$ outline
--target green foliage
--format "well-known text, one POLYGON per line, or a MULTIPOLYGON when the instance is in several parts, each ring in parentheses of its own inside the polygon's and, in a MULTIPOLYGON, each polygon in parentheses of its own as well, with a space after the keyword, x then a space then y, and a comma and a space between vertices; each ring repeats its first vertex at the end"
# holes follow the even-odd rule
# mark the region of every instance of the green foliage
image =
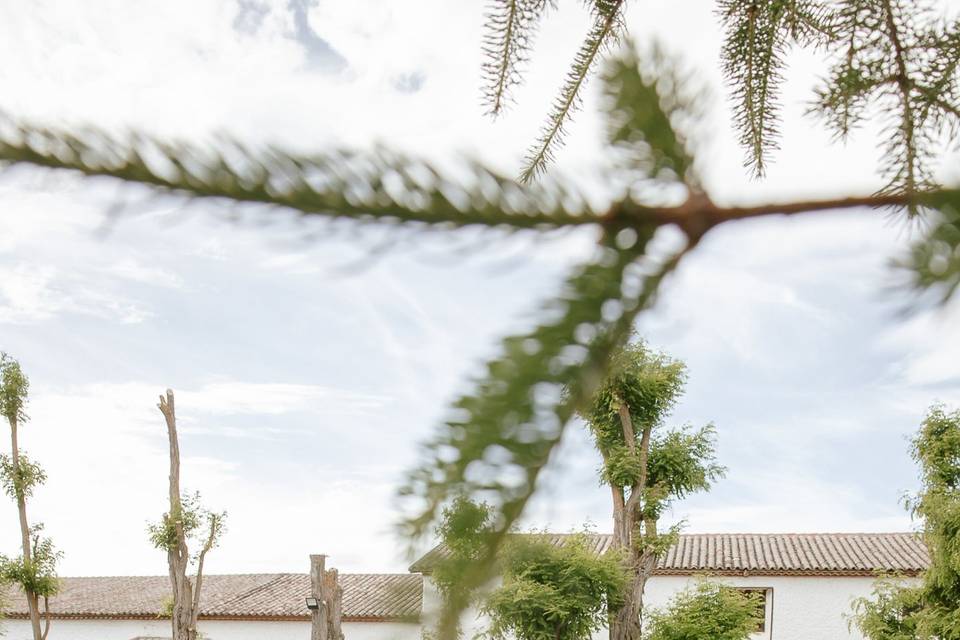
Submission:
POLYGON ((719 0, 718 13, 727 32, 721 55, 723 70, 731 86, 735 125, 740 131, 740 141, 747 150, 746 165, 758 176, 764 176, 768 154, 778 148, 780 118, 779 91, 783 81, 784 57, 791 44, 808 45, 816 42, 824 36, 828 29, 825 9, 820 3, 807 0, 719 0))
POLYGON ((671 411, 682 393, 687 377, 685 366, 662 353, 652 351, 643 341, 636 341, 617 351, 609 361, 606 376, 595 392, 588 408, 582 412, 582 417, 588 422, 601 453, 619 455, 626 446, 619 414, 620 405, 625 403, 633 420, 636 440, 635 444, 639 444, 642 430, 645 426, 658 427, 671 411))
POLYGON ((151 542, 156 548, 167 551, 177 548, 179 543, 176 525, 181 524, 185 543, 192 538, 200 538, 203 543, 201 550, 215 547, 225 530, 225 512, 214 512, 202 507, 199 491, 191 494, 184 494, 181 498, 181 508, 177 514, 164 513, 159 523, 148 524, 148 533, 151 542))
POLYGON ((692 493, 709 489, 712 482, 722 478, 726 469, 715 462, 716 454, 715 429, 712 424, 696 429, 688 425, 654 437, 651 442, 648 464, 648 485, 663 492, 668 497, 682 498, 692 493))
POLYGON ((624 28, 622 13, 626 0, 591 0, 588 4, 592 10, 593 25, 575 56, 573 63, 538 139, 528 152, 519 178, 520 182, 528 182, 544 172, 547 166, 553 159, 555 149, 563 144, 566 124, 581 103, 580 94, 588 76, 603 54, 616 43, 624 28))
POLYGON ((650 611, 645 617, 644 640, 747 640, 764 620, 763 604, 758 593, 746 592, 714 582, 701 582, 694 587, 676 595, 665 609, 650 611))
POLYGON ((906 273, 910 286, 920 293, 928 292, 934 295, 941 305, 950 300, 960 286, 960 210, 947 206, 941 210, 939 219, 933 221, 930 229, 923 238, 914 244, 905 258, 894 261, 894 265, 906 273))
POLYGON ((871 598, 857 598, 853 604, 854 612, 850 621, 857 626, 866 638, 873 640, 917 640, 918 634, 916 616, 922 607, 922 589, 903 586, 898 580, 887 578, 876 581, 871 598))
MULTIPOLYGON (((695 123, 703 117, 704 91, 692 89, 697 85, 688 75, 681 74, 675 62, 657 45, 641 53, 631 44, 606 64, 602 76, 603 106, 606 122, 606 137, 617 167, 625 172, 629 188, 670 185, 679 182, 688 188, 697 186, 698 180, 693 169, 694 147, 689 135, 695 123)), ((635 199, 643 196, 637 193, 635 199)))
POLYGON ((486 504, 472 502, 464 496, 458 496, 451 505, 443 510, 442 518, 436 532, 443 546, 448 550, 449 554, 440 560, 432 570, 431 579, 438 591, 445 605, 465 603, 471 601, 471 591, 464 589, 462 577, 476 563, 484 557, 485 551, 489 545, 487 538, 490 530, 490 509, 486 504))
POLYGON ((29 381, 17 361, 4 352, 0 352, 0 415, 4 416, 8 421, 20 423, 25 422, 28 417, 25 411, 25 406, 28 400, 29 381))
POLYGON ((841 0, 831 17, 832 31, 829 49, 836 51, 834 66, 818 91, 814 108, 838 137, 845 138, 870 115, 879 112, 885 120, 882 171, 887 180, 886 192, 913 193, 936 187, 933 165, 945 133, 955 138, 960 122, 960 22, 945 24, 937 20, 932 3, 927 0, 841 0))
POLYGON ((582 537, 576 537, 561 545, 554 545, 547 538, 539 536, 516 536, 507 543, 504 556, 504 585, 488 596, 482 611, 491 617, 490 637, 500 639, 511 637, 520 640, 585 640, 606 623, 608 610, 616 607, 621 600, 628 580, 617 555, 597 556, 586 544, 582 537))
POLYGON ((235 202, 267 204, 289 208, 316 217, 449 230, 474 225, 512 229, 550 229, 562 226, 597 223, 597 215, 578 192, 556 182, 524 187, 477 162, 467 161, 455 172, 441 172, 428 162, 379 148, 369 153, 334 151, 299 157, 276 149, 252 150, 235 141, 224 139, 206 149, 184 143, 168 143, 142 135, 121 140, 101 130, 90 129, 79 134, 23 125, 7 127, 0 112, 0 160, 73 169, 87 175, 107 175, 193 198, 222 198, 235 202))
POLYGON ((26 454, 21 452, 18 456, 18 469, 14 468, 12 457, 5 454, 0 454, 0 482, 6 494, 17 501, 31 497, 35 487, 43 484, 47 478, 45 473, 40 465, 31 461, 26 454))
POLYGON ((495 0, 489 3, 482 46, 485 59, 482 69, 484 78, 483 98, 490 114, 496 116, 503 110, 512 88, 520 82, 519 67, 527 61, 537 23, 547 7, 547 0, 495 0))
POLYGON ((31 530, 31 561, 26 563, 22 555, 11 559, 0 554, 0 584, 9 583, 18 585, 26 592, 31 592, 42 598, 55 595, 59 589, 59 580, 56 573, 56 565, 63 554, 54 548, 52 541, 39 535, 42 528, 42 524, 37 524, 31 530))
POLYGON ((934 406, 928 412, 912 445, 912 456, 921 469, 921 492, 908 503, 913 515, 922 520, 924 541, 930 555, 930 566, 925 572, 920 587, 910 587, 887 580, 877 584, 873 598, 856 600, 852 621, 871 640, 919 639, 924 640, 960 640, 960 553, 960 411, 949 412, 942 406, 934 406))

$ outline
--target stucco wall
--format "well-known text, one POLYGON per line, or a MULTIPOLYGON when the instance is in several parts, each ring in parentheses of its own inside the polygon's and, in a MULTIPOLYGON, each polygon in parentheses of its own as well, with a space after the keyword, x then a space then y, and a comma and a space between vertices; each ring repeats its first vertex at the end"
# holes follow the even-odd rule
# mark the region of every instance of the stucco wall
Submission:
MULTIPOLYGON (((732 586, 772 589, 767 602, 766 632, 754 635, 751 640, 863 640, 863 636, 855 630, 848 630, 847 618, 853 599, 871 594, 874 581, 872 577, 727 577, 719 579, 732 586)), ((695 583, 696 578, 677 576, 656 576, 648 583, 645 595, 645 605, 655 607, 665 606, 674 594, 695 583)), ((485 622, 472 611, 467 613, 462 620, 466 638, 484 627, 485 622)), ((429 619, 439 599, 428 580, 425 584, 424 604, 429 619)), ((595 640, 605 640, 608 633, 604 630, 595 635, 595 640)))
MULTIPOLYGON (((171 637, 169 623, 161 620, 138 621, 134 620, 54 620, 48 640, 130 640, 139 636, 152 637, 171 637)), ((200 621, 199 630, 210 640, 310 640, 310 622, 212 621, 200 621)), ((342 624, 346 640, 420 640, 419 624, 381 622, 351 622, 342 624)), ((3 640, 33 640, 28 620, 7 620, 0 623, 0 629, 4 630, 3 640)))

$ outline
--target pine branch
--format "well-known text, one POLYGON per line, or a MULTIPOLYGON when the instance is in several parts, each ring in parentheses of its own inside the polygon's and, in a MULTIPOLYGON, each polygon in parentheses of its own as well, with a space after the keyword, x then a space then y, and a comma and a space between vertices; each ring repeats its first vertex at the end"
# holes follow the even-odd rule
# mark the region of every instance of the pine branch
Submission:
MULTIPOLYGON (((427 503, 400 526, 404 534, 416 540, 429 533, 444 504, 458 495, 478 496, 494 506, 493 526, 482 558, 465 570, 458 583, 466 594, 488 580, 496 551, 532 496, 539 476, 561 438, 564 428, 578 409, 588 402, 614 351, 626 342, 637 314, 651 305, 664 278, 676 268, 686 249, 659 263, 643 257, 655 229, 647 226, 627 242, 620 234, 608 234, 595 261, 581 268, 567 282, 562 295, 548 304, 544 312, 556 318, 525 335, 508 338, 503 345, 503 356, 488 363, 486 376, 477 382, 477 392, 454 402, 452 416, 425 449, 427 462, 410 474, 401 496, 415 496, 427 503)), ((467 604, 465 597, 449 601, 439 623, 441 638, 452 638, 458 617, 467 604)))
POLYGON ((723 71, 732 90, 735 123, 740 132, 740 141, 747 150, 745 165, 758 177, 764 176, 769 154, 778 149, 780 118, 779 91, 783 81, 784 56, 787 49, 793 43, 816 44, 832 33, 823 5, 807 0, 720 0, 718 12, 726 32, 726 39, 721 52, 723 71))
POLYGON ((258 203, 286 207, 310 216, 392 224, 411 224, 442 228, 458 228, 472 225, 516 229, 548 229, 571 225, 596 223, 598 218, 580 194, 556 182, 523 186, 473 161, 458 178, 445 175, 426 162, 382 149, 369 153, 336 151, 306 156, 293 155, 275 148, 257 152, 229 139, 204 149, 181 143, 167 143, 139 135, 122 141, 94 128, 76 134, 26 125, 4 127, 0 117, 0 162, 73 170, 87 176, 109 176, 191 198, 219 198, 242 203, 258 203))
POLYGON ((537 22, 547 7, 547 0, 491 0, 486 19, 482 50, 486 58, 482 68, 485 83, 484 98, 489 114, 495 116, 501 113, 509 96, 510 90, 520 82, 520 68, 527 60, 537 22))
POLYGON ((688 132, 704 117, 703 101, 704 91, 693 88, 698 84, 689 77, 680 74, 675 63, 656 44, 640 55, 631 44, 607 63, 602 78, 607 139, 617 168, 624 173, 630 189, 651 184, 683 184, 690 190, 698 190, 699 182, 694 170, 694 146, 688 132))
POLYGON ((543 173, 549 163, 553 161, 555 149, 562 145, 565 137, 565 125, 581 104, 580 93, 592 69, 599 59, 600 54, 617 40, 622 30, 622 12, 626 0, 594 0, 594 25, 575 57, 572 67, 558 96, 555 101, 551 112, 538 140, 528 152, 518 180, 522 183, 528 183, 543 173))

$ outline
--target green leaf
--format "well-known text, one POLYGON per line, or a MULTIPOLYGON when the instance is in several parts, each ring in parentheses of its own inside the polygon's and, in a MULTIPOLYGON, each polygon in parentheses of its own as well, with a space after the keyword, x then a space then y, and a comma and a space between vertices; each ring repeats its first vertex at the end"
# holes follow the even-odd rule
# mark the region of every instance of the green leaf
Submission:
POLYGON ((520 81, 520 66, 527 61, 537 23, 548 5, 548 0, 492 0, 485 16, 485 31, 482 48, 485 59, 482 68, 484 78, 483 97, 490 114, 495 116, 501 113, 510 97, 510 92, 520 81))

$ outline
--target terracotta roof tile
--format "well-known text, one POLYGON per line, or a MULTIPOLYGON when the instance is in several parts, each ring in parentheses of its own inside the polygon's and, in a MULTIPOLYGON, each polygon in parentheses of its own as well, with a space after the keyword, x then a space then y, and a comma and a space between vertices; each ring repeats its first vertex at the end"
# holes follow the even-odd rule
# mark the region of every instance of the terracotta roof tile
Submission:
MULTIPOLYGON (((822 533, 788 534, 683 534, 659 561, 656 574, 683 574, 704 573, 770 575, 871 575, 878 572, 895 572, 915 574, 927 568, 929 560, 922 540, 914 533, 822 533)), ((428 552, 410 567, 411 571, 428 573, 436 562, 447 555, 447 550, 441 545, 428 552)), ((587 544, 599 554, 610 548, 610 534, 589 534, 587 544)), ((570 534, 547 534, 553 544, 563 544, 570 534)))
MULTIPOLYGON (((243 575, 213 575, 203 577, 200 618, 262 618, 293 619, 310 617, 304 601, 309 593, 310 581, 307 574, 247 574, 243 575)), ((170 592, 169 578, 165 576, 139 576, 135 577, 63 577, 60 594, 50 600, 51 612, 60 617, 150 618, 159 616, 162 604, 170 592)), ((422 603, 422 577, 414 574, 340 574, 340 583, 343 588, 343 616, 345 620, 394 620, 415 619, 420 615, 422 603)), ((17 590, 9 594, 11 601, 6 613, 11 617, 26 615, 26 601, 17 590)))

